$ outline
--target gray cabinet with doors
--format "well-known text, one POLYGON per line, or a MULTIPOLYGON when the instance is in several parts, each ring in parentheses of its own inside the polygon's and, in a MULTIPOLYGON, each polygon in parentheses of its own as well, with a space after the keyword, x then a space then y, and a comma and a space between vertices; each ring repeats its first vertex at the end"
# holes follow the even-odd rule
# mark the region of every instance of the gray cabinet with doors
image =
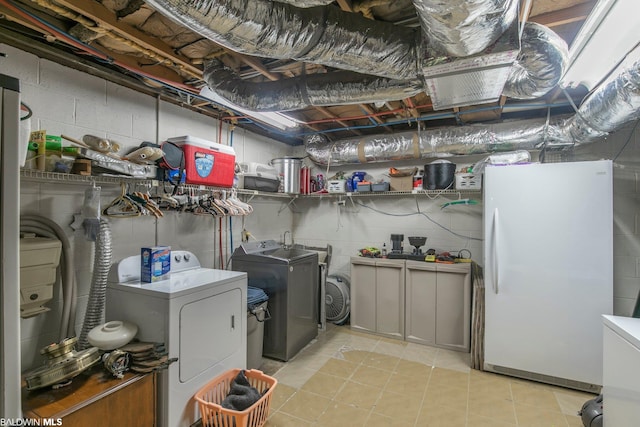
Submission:
POLYGON ((421 344, 468 352, 470 348, 471 310, 471 267, 470 263, 450 264, 429 263, 420 261, 379 259, 351 257, 351 328, 358 331, 369 332, 421 344))
POLYGON ((404 261, 358 257, 353 257, 351 261, 351 329, 374 333, 397 339, 404 339, 405 300, 404 271, 404 261))
POLYGON ((415 343, 433 345, 449 349, 468 352, 470 348, 471 288, 471 267, 470 263, 450 264, 427 263, 416 261, 406 261, 406 303, 405 340, 415 343))

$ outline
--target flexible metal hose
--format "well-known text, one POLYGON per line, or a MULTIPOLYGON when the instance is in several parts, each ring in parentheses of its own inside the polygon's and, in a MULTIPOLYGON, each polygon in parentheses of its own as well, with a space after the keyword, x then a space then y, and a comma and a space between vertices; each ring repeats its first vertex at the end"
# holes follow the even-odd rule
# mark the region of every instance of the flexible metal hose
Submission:
POLYGON ((45 237, 56 238, 62 242, 62 260, 61 277, 63 306, 59 337, 62 340, 69 337, 75 336, 74 325, 75 321, 76 299, 77 293, 73 255, 73 251, 69 241, 63 229, 56 223, 50 219, 39 215, 31 214, 27 215, 22 215, 20 219, 20 230, 23 232, 31 232, 45 237))
POLYGON ((105 219, 101 217, 99 229, 95 244, 95 249, 93 269, 93 273, 89 297, 82 328, 78 342, 78 348, 81 350, 90 347, 87 337, 90 330, 103 323, 106 294, 107 279, 112 260, 112 237, 109 222, 105 219))

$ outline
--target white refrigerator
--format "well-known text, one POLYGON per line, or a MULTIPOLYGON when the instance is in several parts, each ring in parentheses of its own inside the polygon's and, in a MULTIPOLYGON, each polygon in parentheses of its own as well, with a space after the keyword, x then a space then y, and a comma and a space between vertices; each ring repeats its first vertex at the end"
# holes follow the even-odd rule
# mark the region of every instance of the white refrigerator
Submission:
POLYGON ((491 371, 579 389, 595 391, 602 382, 602 314, 611 314, 613 310, 613 205, 612 161, 597 161, 566 163, 532 164, 486 167, 484 175, 484 217, 485 339, 484 369, 491 371))

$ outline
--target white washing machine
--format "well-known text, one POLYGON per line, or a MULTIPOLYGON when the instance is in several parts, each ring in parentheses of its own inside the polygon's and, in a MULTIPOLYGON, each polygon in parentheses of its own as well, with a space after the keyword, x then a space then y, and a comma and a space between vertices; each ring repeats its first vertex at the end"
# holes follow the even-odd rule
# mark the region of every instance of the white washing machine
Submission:
POLYGON ((247 275, 243 272, 230 271, 202 268, 196 256, 189 251, 172 251, 170 279, 151 283, 140 283, 140 255, 129 257, 112 266, 109 277, 106 299, 106 320, 126 320, 134 323, 140 328, 136 337, 141 341, 164 342, 171 358, 179 358, 169 368, 160 372, 158 392, 158 424, 163 427, 178 427, 189 426, 200 418, 194 396, 196 391, 216 376, 229 369, 246 367, 247 324, 247 275))

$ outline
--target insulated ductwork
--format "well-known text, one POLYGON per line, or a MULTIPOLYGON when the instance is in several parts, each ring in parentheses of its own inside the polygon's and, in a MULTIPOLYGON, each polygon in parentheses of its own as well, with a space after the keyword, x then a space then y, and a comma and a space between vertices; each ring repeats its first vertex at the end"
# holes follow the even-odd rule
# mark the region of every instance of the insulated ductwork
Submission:
POLYGON ((306 150, 312 160, 321 165, 335 165, 415 159, 456 155, 468 155, 540 148, 544 145, 577 145, 594 142, 632 121, 640 119, 640 59, 622 68, 619 74, 599 87, 585 100, 572 118, 548 122, 540 119, 510 122, 492 125, 477 125, 434 129, 390 135, 367 136, 362 138, 342 140, 330 143, 324 135, 314 135, 306 139, 306 150))
POLYGON ((512 65, 510 74, 504 87, 503 94, 508 97, 518 99, 534 99, 543 96, 556 86, 563 74, 568 60, 568 49, 565 41, 554 32, 545 26, 527 21, 524 28, 521 41, 521 49, 514 64, 512 65))
POLYGON ((481 52, 493 43, 513 24, 517 17, 518 7, 518 0, 477 0, 473 1, 465 0, 412 0, 421 22, 421 26, 430 46, 435 50, 453 57, 464 57, 481 52))
MULTIPOLYGON (((418 79, 400 81, 346 71, 341 71, 323 74, 302 75, 298 77, 268 82, 251 82, 241 79, 218 59, 206 61, 203 77, 210 89, 232 104, 254 111, 285 111, 316 106, 342 105, 383 102, 404 99, 426 90, 422 82, 418 79)), ((521 51, 512 67, 511 74, 504 88, 504 95, 520 99, 533 99, 542 96, 554 87, 562 76, 567 59, 567 47, 563 40, 551 30, 539 24, 527 23, 523 34, 521 51)))
MULTIPOLYGON (((626 123, 640 119, 640 59, 621 66, 621 72, 613 78, 606 81, 592 92, 582 103, 576 115, 571 118, 562 129, 565 134, 563 139, 568 139, 574 141, 578 144, 594 142, 621 127, 626 123)), ((628 55, 632 58, 638 58, 639 46, 634 53, 628 55)))
MULTIPOLYGON (((517 10, 517 0, 456 1, 461 4, 455 7, 437 0, 414 1, 428 39, 434 46, 421 46, 422 34, 413 29, 364 18, 358 14, 345 12, 334 6, 321 6, 329 2, 322 0, 309 0, 302 2, 305 7, 297 7, 301 3, 290 1, 278 2, 263 0, 248 2, 237 0, 147 0, 149 4, 173 20, 230 49, 244 54, 281 59, 290 59, 319 64, 346 71, 381 77, 386 80, 348 74, 307 77, 266 84, 281 92, 272 97, 269 90, 244 82, 216 66, 206 70, 210 87, 222 97, 237 105, 256 111, 282 111, 311 106, 366 103, 401 99, 420 92, 418 81, 423 75, 428 77, 422 88, 441 109, 451 104, 445 99, 441 102, 444 95, 455 99, 455 105, 470 105, 494 100, 499 96, 514 58, 511 36, 501 37, 506 53, 500 54, 495 46, 489 55, 470 59, 464 71, 474 76, 475 67, 497 69, 493 62, 499 61, 506 70, 498 87, 488 95, 472 93, 466 88, 454 85, 456 92, 448 95, 436 90, 440 77, 446 79, 449 71, 440 76, 433 66, 448 61, 442 53, 432 57, 430 53, 446 45, 448 55, 464 56, 485 49, 509 28, 513 29, 517 10), (425 23, 434 21, 433 29, 425 23), (336 78, 344 79, 342 86, 336 78)), ((525 82, 552 82, 538 63, 523 62, 521 73, 515 75, 519 97, 532 98, 521 90, 532 89, 539 93, 544 89, 526 87, 525 82), (537 74, 539 70, 545 73, 542 77, 537 74), (522 73, 529 79, 523 81, 522 73)), ((551 66, 552 57, 541 60, 546 65, 551 66)), ((535 58, 543 58, 543 53, 536 51, 535 58)), ((455 69, 460 70, 461 66, 456 62, 455 69)), ((447 81, 444 87, 452 87, 447 81)))
POLYGON ((327 5, 333 3, 334 0, 274 0, 280 3, 284 3, 293 5, 297 7, 304 8, 327 5))
POLYGON ((474 125, 431 129, 387 135, 368 136, 343 140, 331 144, 324 135, 312 135, 305 140, 306 150, 313 162, 323 165, 337 165, 405 160, 507 151, 518 149, 536 149, 543 141, 541 137, 546 131, 546 120, 533 120, 487 125, 474 125))
POLYGON ((303 75, 298 77, 268 82, 251 82, 243 80, 218 59, 206 61, 203 77, 210 89, 232 104, 254 111, 285 111, 306 108, 310 106, 324 106, 382 102, 405 99, 422 92, 423 86, 419 80, 404 81, 394 80, 346 71, 340 71, 324 74, 303 75))
POLYGON ((148 4, 176 22, 231 50, 250 55, 282 59, 290 59, 319 64, 345 70, 399 80, 409 80, 417 78, 417 50, 419 34, 413 29, 382 22, 374 22, 357 14, 345 12, 334 6, 299 8, 286 4, 263 0, 244 1, 236 0, 147 0, 148 4))

